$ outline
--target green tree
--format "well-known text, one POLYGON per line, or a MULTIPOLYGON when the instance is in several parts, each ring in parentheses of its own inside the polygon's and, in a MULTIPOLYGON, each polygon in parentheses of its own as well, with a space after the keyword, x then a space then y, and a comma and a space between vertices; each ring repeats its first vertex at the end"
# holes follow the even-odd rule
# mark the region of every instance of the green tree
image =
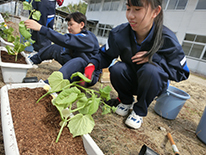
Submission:
POLYGON ((62 11, 70 13, 75 12, 80 12, 85 15, 86 14, 87 6, 88 4, 84 2, 81 2, 81 1, 77 4, 70 3, 66 6, 61 7, 57 8, 62 11))

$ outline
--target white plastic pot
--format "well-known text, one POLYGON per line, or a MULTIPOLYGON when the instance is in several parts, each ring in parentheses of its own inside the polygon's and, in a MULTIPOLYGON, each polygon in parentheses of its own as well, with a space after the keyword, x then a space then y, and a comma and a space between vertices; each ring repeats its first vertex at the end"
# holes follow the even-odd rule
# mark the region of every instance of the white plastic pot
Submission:
MULTIPOLYGON (((46 84, 44 83, 23 83, 21 84, 8 84, 2 87, 1 90, 1 111, 2 127, 3 137, 4 143, 5 155, 19 155, 19 151, 16 139, 11 112, 10 107, 8 92, 9 89, 16 88, 21 88, 25 87, 32 88, 42 87, 46 84)), ((84 147, 88 155, 103 155, 103 153, 97 145, 93 140, 89 134, 86 134, 82 136, 84 147)))
POLYGON ((11 46, 12 48, 14 45, 14 44, 6 41, 2 38, 0 36, 0 46, 4 46, 3 47, 7 45, 11 46))
MULTIPOLYGON (((2 62, 1 57, 0 55, 0 59, 0 64, 2 72, 3 79, 4 83, 22 83, 22 80, 26 77, 27 71, 28 69, 33 68, 32 64, 31 63, 26 56, 27 55, 23 52, 21 52, 21 55, 24 56, 27 64, 12 63, 2 62)), ((1 55, 1 51, 3 50, 7 52, 7 49, 4 47, 0 47, 0 53, 1 55)))

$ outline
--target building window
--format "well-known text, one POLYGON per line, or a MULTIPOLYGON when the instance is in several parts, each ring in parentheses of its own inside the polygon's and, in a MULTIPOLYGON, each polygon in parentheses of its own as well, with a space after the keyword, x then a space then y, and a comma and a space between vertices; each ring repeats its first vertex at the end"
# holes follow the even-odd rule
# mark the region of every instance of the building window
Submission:
POLYGON ((197 5, 196 8, 197 9, 206 9, 206 0, 199 0, 197 5))
POLYGON ((87 24, 88 30, 92 32, 93 33, 95 33, 95 29, 96 29, 95 25, 88 23, 87 24))
POLYGON ((105 0, 103 5, 103 9, 101 10, 106 11, 117 11, 119 6, 120 1, 118 0, 105 0))
POLYGON ((206 60, 206 49, 205 51, 202 59, 206 60))
POLYGON ((183 42, 182 46, 185 53, 185 55, 200 59, 206 60, 206 36, 191 34, 186 34, 186 35, 183 42))
POLYGON ((109 37, 109 33, 111 30, 113 26, 111 25, 103 24, 99 24, 98 29, 97 36, 105 37, 108 38, 109 37))
POLYGON ((163 0, 163 9, 166 10, 184 10, 187 4, 188 0, 163 0))
POLYGON ((127 8, 126 3, 127 5, 127 0, 124 0, 123 4, 122 11, 125 11, 127 8))
POLYGON ((101 0, 91 0, 89 6, 88 11, 99 11, 100 9, 101 4, 101 0))
POLYGON ((168 0, 163 0, 162 4, 162 8, 165 10, 168 3, 168 0))

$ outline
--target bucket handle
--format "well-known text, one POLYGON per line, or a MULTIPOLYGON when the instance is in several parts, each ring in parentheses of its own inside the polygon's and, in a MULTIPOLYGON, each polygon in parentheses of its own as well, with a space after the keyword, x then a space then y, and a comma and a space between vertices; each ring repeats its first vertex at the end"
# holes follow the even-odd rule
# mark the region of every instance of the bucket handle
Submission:
POLYGON ((162 94, 158 97, 155 99, 157 101, 166 96, 169 96, 171 94, 167 91, 166 93, 162 94))

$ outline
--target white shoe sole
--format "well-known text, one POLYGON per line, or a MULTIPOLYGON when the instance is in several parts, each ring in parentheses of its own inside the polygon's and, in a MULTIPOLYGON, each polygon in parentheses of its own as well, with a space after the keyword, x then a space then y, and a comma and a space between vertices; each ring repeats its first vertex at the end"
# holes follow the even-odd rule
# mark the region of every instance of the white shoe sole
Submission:
POLYGON ((122 110, 118 110, 118 109, 114 112, 117 114, 121 116, 125 116, 128 115, 129 111, 129 108, 127 112, 122 112, 122 110))
MULTIPOLYGON (((117 111, 116 109, 115 113, 121 116, 125 116, 129 114, 130 109, 131 105, 129 105, 126 107, 122 107, 125 109, 123 110, 118 107, 119 105, 117 107, 117 111), (127 108, 126 112, 125 110, 127 108)), ((121 102, 120 104, 122 104, 121 102)), ((121 107, 121 106, 120 105, 120 107, 121 107)))
POLYGON ((134 129, 136 129, 140 128, 142 123, 138 123, 140 124, 136 126, 135 127, 133 122, 132 124, 130 120, 126 120, 125 123, 126 125, 134 129))

